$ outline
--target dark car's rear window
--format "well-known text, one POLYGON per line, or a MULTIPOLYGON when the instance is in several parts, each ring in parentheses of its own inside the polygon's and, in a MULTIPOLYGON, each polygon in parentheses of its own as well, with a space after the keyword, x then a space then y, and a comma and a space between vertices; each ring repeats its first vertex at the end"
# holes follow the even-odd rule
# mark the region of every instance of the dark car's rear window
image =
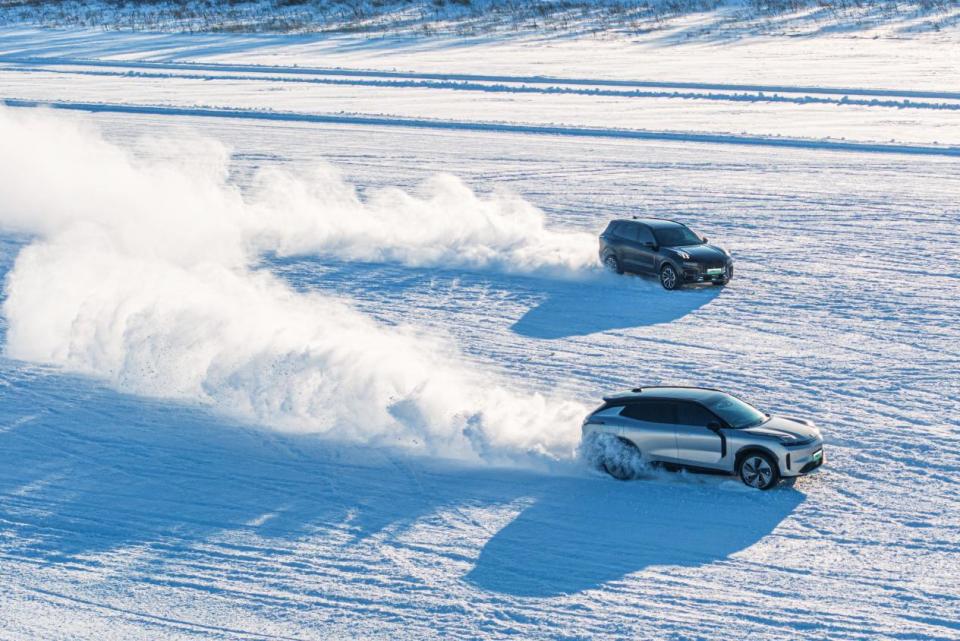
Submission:
POLYGON ((617 236, 623 238, 627 237, 628 233, 629 224, 624 221, 616 221, 611 224, 612 233, 617 236))
POLYGON ((615 224, 614 232, 616 236, 628 240, 637 240, 638 236, 639 226, 635 223, 628 221, 617 221, 615 224))

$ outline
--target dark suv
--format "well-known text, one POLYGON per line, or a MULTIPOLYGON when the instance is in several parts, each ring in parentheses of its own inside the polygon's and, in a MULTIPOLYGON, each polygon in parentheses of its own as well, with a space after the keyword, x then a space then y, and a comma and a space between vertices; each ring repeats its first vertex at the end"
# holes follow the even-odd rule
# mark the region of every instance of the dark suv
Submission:
POLYGON ((664 219, 647 218, 611 221, 600 237, 599 253, 601 262, 609 269, 617 273, 631 272, 658 276, 663 287, 669 291, 688 283, 711 283, 715 285, 726 285, 733 276, 733 260, 726 250, 707 244, 708 239, 699 235, 681 223, 664 219))

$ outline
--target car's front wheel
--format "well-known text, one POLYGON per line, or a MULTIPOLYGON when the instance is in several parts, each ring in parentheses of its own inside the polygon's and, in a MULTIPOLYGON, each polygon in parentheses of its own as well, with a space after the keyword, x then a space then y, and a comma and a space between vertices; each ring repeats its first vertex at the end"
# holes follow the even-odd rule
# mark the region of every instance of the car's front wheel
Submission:
POLYGON ((674 290, 679 286, 680 282, 679 276, 674 268, 670 264, 666 264, 661 268, 660 275, 660 281, 664 289, 669 290, 674 290))
POLYGON ((766 490, 775 486, 780 480, 779 467, 770 455, 760 452, 751 452, 742 459, 739 466, 738 473, 741 479, 746 485, 762 490, 766 490))

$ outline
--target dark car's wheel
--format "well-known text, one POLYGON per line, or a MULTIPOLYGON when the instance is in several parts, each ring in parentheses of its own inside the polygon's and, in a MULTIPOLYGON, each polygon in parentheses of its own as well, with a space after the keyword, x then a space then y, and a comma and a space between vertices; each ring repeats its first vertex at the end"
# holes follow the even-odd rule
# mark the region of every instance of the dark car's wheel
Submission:
POLYGON ((615 254, 611 253, 604 259, 603 263, 607 270, 614 273, 619 274, 623 274, 623 269, 620 263, 615 254))
POLYGON ((666 264, 661 268, 660 275, 660 281, 664 289, 669 290, 674 290, 679 286, 680 282, 679 276, 674 268, 670 264, 666 264))
POLYGON ((741 479, 746 485, 762 490, 766 490, 775 486, 780 480, 779 469, 775 461, 770 455, 760 452, 751 452, 742 458, 737 472, 741 479))

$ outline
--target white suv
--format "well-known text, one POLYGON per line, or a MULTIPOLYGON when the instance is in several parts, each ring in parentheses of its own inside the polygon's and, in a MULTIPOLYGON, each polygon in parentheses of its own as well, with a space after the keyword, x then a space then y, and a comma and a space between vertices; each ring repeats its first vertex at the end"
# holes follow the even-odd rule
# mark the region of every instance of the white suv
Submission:
POLYGON ((810 420, 772 416, 733 396, 717 390, 687 387, 645 387, 604 397, 605 403, 585 418, 582 429, 584 441, 605 439, 616 446, 600 448, 599 465, 615 478, 626 479, 633 477, 639 463, 658 462, 698 469, 736 474, 749 486, 764 490, 776 486, 782 478, 804 475, 818 469, 824 462, 823 441, 819 430, 810 420))

